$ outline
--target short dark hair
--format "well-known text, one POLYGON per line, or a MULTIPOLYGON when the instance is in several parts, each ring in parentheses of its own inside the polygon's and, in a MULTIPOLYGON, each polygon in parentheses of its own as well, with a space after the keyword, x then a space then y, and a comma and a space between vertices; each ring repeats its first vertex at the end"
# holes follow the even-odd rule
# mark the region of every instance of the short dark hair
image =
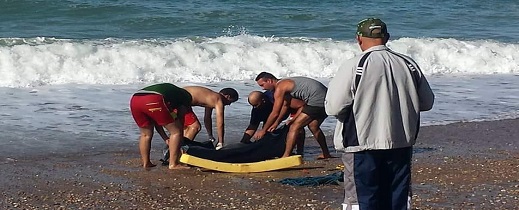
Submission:
POLYGON ((272 79, 277 80, 277 78, 272 74, 268 72, 262 72, 260 73, 259 73, 255 79, 255 81, 257 81, 261 79, 272 79))
POLYGON ((219 93, 220 93, 224 95, 229 95, 232 100, 233 98, 233 101, 235 101, 239 99, 239 95, 237 91, 235 89, 231 88, 224 88, 219 91, 219 93))

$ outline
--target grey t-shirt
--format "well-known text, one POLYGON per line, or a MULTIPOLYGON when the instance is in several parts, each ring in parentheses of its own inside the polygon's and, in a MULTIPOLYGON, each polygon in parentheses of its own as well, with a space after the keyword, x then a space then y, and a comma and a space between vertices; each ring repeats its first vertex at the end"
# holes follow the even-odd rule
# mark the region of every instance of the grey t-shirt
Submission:
POLYGON ((292 97, 303 100, 308 106, 324 107, 324 102, 326 95, 327 87, 320 82, 314 79, 306 77, 289 77, 283 79, 289 79, 294 81, 295 87, 290 93, 292 97))

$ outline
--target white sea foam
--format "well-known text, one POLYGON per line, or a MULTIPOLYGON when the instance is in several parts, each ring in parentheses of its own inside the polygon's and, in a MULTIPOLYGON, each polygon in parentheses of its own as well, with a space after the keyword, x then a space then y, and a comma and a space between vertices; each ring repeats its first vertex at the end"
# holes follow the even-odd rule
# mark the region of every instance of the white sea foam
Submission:
MULTIPOLYGON (((0 87, 20 87, 69 84, 109 84, 113 85, 160 82, 187 82, 208 83, 222 81, 236 81, 253 79, 260 71, 269 71, 280 77, 299 75, 317 78, 328 78, 333 76, 342 60, 350 58, 360 53, 357 43, 324 39, 262 37, 247 35, 240 35, 232 37, 162 40, 61 40, 45 38, 27 39, 2 39, 0 49, 0 87)), ((485 40, 473 41, 461 41, 453 39, 431 39, 401 38, 388 42, 389 47, 414 58, 420 65, 425 74, 457 75, 472 74, 519 74, 519 44, 508 44, 485 40)))
MULTIPOLYGON (((174 40, 116 40, 78 41, 47 39, 14 40, 8 43, 4 40, 0 49, 0 115, 2 119, 0 126, 4 131, 0 136, 0 145, 3 155, 22 155, 39 153, 99 151, 112 148, 129 148, 128 144, 137 144, 138 131, 129 111, 128 102, 133 92, 145 85, 157 82, 174 82, 180 86, 195 84, 206 86, 216 91, 224 87, 235 87, 241 95, 240 100, 226 108, 226 135, 229 143, 238 141, 249 120, 250 107, 245 99, 250 91, 260 89, 252 79, 261 71, 269 71, 281 77, 300 75, 314 77, 326 84, 334 74, 341 60, 353 57, 360 52, 355 43, 319 39, 291 38, 271 38, 243 35, 234 37, 205 38, 174 40)), ((451 39, 417 39, 403 38, 390 42, 389 46, 396 51, 410 55, 418 61, 428 78, 436 96, 434 109, 422 114, 422 125, 441 124, 464 121, 496 120, 519 117, 519 78, 517 45, 483 41, 468 42, 451 39)), ((334 117, 329 117, 321 126, 326 135, 331 135, 334 127, 334 117)), ((197 139, 204 140, 208 137, 203 128, 197 139)), ((203 108, 194 107, 194 111, 203 118, 203 108)), ((159 139, 153 144, 163 144, 159 139)))

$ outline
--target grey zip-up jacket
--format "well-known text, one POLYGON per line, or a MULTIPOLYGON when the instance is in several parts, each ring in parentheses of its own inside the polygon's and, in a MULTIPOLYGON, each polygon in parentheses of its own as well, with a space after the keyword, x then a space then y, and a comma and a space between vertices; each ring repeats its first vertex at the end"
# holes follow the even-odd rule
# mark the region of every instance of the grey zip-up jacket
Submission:
POLYGON ((326 114, 337 117, 337 123, 334 135, 335 150, 347 152, 356 152, 366 150, 388 149, 408 147, 414 145, 419 130, 420 116, 420 111, 426 111, 432 108, 434 101, 434 95, 425 77, 414 60, 407 56, 392 51, 384 45, 380 45, 369 48, 361 54, 343 63, 334 77, 329 83, 325 103, 326 114), (357 87, 355 81, 357 76, 356 72, 362 72, 357 87), (365 61, 361 62, 361 58, 367 54, 365 61))

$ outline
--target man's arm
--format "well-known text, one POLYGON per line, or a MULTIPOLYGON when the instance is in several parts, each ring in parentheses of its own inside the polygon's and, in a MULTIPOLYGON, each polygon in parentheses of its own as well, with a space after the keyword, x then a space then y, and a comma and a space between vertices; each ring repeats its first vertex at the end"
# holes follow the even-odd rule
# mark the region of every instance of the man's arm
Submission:
POLYGON ((220 100, 218 100, 215 106, 216 118, 218 137, 218 142, 222 143, 223 145, 224 141, 225 128, 224 117, 224 105, 222 101, 220 100))
POLYGON ((274 131, 285 118, 286 115, 290 109, 290 97, 285 97, 285 101, 283 103, 282 107, 278 116, 274 123, 266 130, 270 132, 274 131))
POLYGON ((340 115, 344 108, 351 105, 353 101, 353 98, 351 90, 352 83, 355 77, 354 73, 354 69, 355 63, 351 60, 349 60, 341 66, 334 77, 330 81, 328 86, 328 90, 325 99, 325 110, 328 115, 335 116, 340 119, 340 115))
POLYGON ((169 137, 166 133, 163 127, 159 125, 155 124, 155 128, 156 130, 159 134, 166 144, 168 144, 169 137))
POLYGON ((275 88, 274 95, 274 101, 273 108, 267 120, 264 124, 262 129, 256 133, 254 137, 257 139, 259 139, 263 137, 267 131, 267 129, 270 129, 278 118, 280 117, 282 107, 285 102, 285 94, 288 94, 294 87, 294 81, 288 79, 286 80, 282 80, 277 83, 275 88))
POLYGON ((273 125, 280 115, 281 110, 283 106, 284 100, 285 90, 278 85, 275 92, 274 93, 274 103, 272 111, 269 115, 261 130, 256 133, 255 138, 258 139, 262 138, 269 128, 273 125))
POLYGON ((420 111, 428 111, 432 109, 434 103, 434 99, 435 97, 433 92, 427 80, 423 74, 419 73, 422 75, 421 79, 420 84, 417 91, 418 92, 419 100, 420 111))
POLYGON ((213 108, 209 108, 207 107, 205 108, 204 119, 204 125, 206 129, 209 139, 213 140, 214 139, 212 127, 212 114, 213 108))

